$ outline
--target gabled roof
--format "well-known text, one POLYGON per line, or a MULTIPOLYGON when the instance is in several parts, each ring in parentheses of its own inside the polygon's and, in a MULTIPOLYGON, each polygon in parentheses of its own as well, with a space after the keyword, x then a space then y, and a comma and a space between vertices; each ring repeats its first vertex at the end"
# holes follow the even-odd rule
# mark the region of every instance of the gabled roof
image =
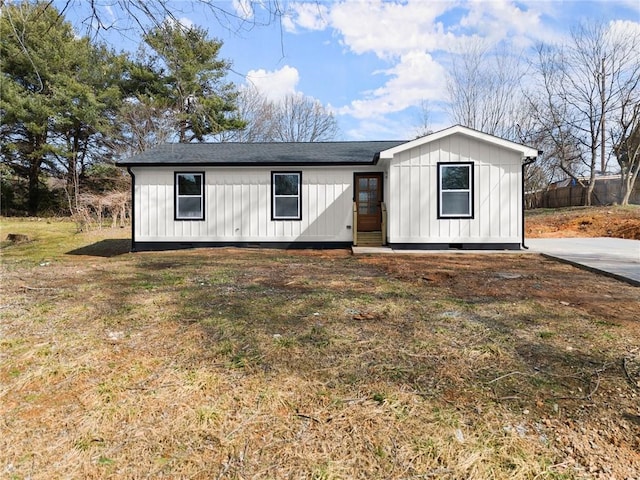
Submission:
POLYGON ((312 142, 244 143, 218 143, 164 144, 116 163, 120 166, 279 166, 302 165, 316 166, 347 165, 372 165, 378 162, 378 153, 405 143, 405 141, 355 141, 351 142, 312 142))
POLYGON ((483 141, 514 151, 520 152, 524 158, 534 158, 538 156, 539 150, 488 134, 460 125, 456 125, 433 133, 399 145, 392 147, 387 150, 380 152, 380 159, 392 159, 394 154, 433 142, 454 134, 460 134, 483 141))

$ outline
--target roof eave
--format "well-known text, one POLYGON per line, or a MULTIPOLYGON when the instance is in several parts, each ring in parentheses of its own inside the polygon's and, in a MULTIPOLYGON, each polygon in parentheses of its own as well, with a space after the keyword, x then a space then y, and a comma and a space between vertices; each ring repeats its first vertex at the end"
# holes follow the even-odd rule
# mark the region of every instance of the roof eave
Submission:
POLYGON ((392 159, 395 154, 404 151, 424 145, 458 133, 487 142, 497 145, 510 150, 520 152, 524 158, 537 157, 539 150, 523 145, 492 135, 460 125, 456 125, 439 131, 380 152, 380 158, 385 159, 392 159))
POLYGON ((369 166, 378 164, 378 155, 371 160, 358 162, 339 161, 335 162, 319 161, 321 162, 272 162, 268 161, 242 162, 161 162, 116 162, 116 166, 121 167, 210 167, 305 167, 346 166, 369 166))

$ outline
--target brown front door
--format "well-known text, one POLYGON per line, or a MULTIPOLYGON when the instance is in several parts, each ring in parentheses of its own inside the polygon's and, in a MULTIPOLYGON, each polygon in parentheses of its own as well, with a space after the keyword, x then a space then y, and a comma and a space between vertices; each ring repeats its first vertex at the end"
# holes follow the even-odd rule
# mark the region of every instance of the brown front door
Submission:
POLYGON ((357 208, 357 232, 381 231, 381 223, 382 183, 383 177, 382 173, 371 173, 369 174, 355 174, 355 193, 357 208))

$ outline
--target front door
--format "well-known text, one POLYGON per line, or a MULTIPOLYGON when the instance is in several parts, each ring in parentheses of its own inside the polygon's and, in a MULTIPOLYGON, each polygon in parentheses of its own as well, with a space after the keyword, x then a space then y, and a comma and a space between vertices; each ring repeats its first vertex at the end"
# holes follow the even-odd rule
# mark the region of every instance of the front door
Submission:
POLYGON ((366 174, 355 174, 355 192, 357 211, 357 232, 381 231, 381 224, 382 218, 381 214, 382 192, 382 187, 383 173, 370 173, 366 174))

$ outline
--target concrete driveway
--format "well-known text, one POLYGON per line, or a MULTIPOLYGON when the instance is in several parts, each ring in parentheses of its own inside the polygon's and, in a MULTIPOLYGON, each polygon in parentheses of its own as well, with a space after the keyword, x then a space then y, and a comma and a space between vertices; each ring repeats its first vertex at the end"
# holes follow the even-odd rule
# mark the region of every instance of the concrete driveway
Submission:
POLYGON ((525 239, 525 243, 530 250, 561 261, 624 281, 636 286, 640 286, 640 241, 615 238, 563 238, 559 239, 546 238, 542 239, 525 239))

